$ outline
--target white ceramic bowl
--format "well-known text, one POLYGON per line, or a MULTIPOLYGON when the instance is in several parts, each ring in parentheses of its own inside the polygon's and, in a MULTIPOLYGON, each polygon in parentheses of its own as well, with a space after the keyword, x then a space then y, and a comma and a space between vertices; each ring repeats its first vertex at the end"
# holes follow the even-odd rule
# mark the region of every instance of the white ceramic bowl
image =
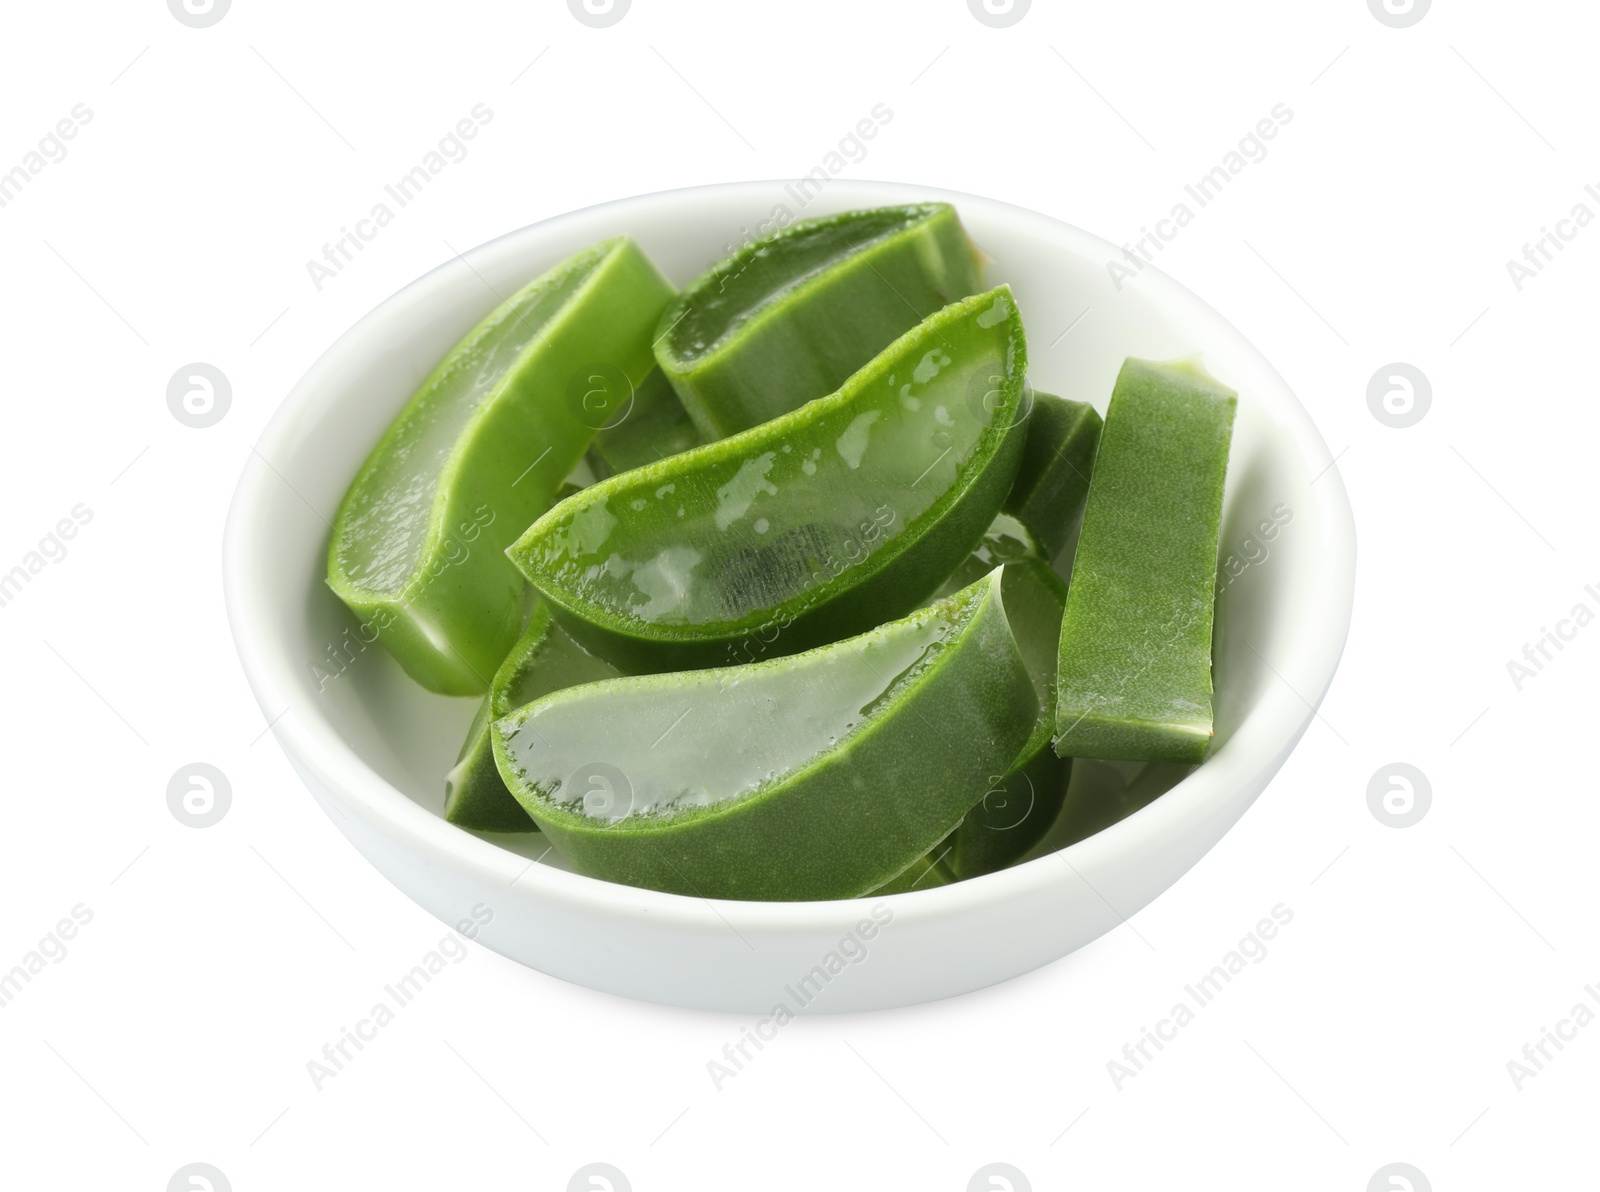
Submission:
POLYGON ((780 182, 721 185, 636 197, 561 216, 504 236, 434 270, 381 305, 336 342, 297 385, 264 433, 236 491, 224 543, 227 609, 244 670, 291 763, 334 822, 386 877, 441 920, 455 925, 483 903, 494 916, 476 938, 508 957, 575 983, 656 1002, 750 1013, 863 1010, 920 1002, 978 989, 1060 958, 1131 917, 1197 862, 1256 798, 1293 748, 1330 683, 1347 636, 1354 583, 1354 529, 1342 482, 1308 414, 1262 356, 1210 307, 1151 267, 1116 290, 1105 265, 1120 249, 1051 218, 988 199, 895 184, 834 180, 813 197, 780 182), (417 689, 376 646, 362 650, 352 619, 322 582, 330 517, 371 446, 437 360, 500 299, 585 244, 628 232, 681 285, 772 220, 929 199, 953 201, 974 240, 993 260, 986 277, 1012 284, 1027 323, 1034 385, 1103 408, 1123 357, 1171 358, 1200 351, 1213 374, 1240 392, 1224 519, 1221 554, 1252 561, 1221 594, 1216 639, 1216 740, 1211 758, 1158 799, 1099 834, 990 876, 918 893, 849 901, 801 903, 716 902, 611 884, 566 871, 538 836, 479 838, 442 820, 443 775, 453 761, 476 701, 442 698, 417 689), (1263 558, 1251 536, 1277 505, 1293 513, 1263 558), (336 673, 329 646, 349 660, 340 672, 336 673))

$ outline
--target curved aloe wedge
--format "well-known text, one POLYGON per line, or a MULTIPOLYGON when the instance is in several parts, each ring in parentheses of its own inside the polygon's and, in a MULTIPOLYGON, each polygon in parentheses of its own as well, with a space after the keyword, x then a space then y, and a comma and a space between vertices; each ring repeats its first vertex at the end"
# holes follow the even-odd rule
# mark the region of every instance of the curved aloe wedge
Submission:
POLYGON ((1000 515, 980 546, 946 586, 956 588, 1002 563, 1002 589, 1007 614, 1017 646, 1033 680, 1038 710, 1028 739, 1007 767, 989 773, 984 794, 936 853, 958 880, 998 870, 1018 860, 1047 833, 1060 812, 1072 765, 1056 756, 1051 746, 1055 723, 1057 652, 1067 587, 1044 560, 1031 553, 1026 530, 1008 515, 1000 515))
POLYGON ((953 208, 941 202, 852 212, 799 222, 764 240, 748 244, 687 287, 661 317, 655 356, 707 440, 743 431, 834 391, 892 340, 947 304, 976 292, 981 287, 976 255, 953 208))
POLYGON ((618 412, 615 421, 601 428, 596 434, 593 449, 607 467, 608 474, 623 472, 688 450, 705 442, 665 376, 657 367, 631 393, 631 402, 618 412))
POLYGON ((1028 420, 1028 435, 1015 482, 1003 509, 1024 524, 1039 543, 1046 560, 1052 560, 1064 547, 1088 493, 1103 421, 1093 407, 1036 391, 1028 420))
POLYGON ((640 381, 650 369, 652 328, 672 288, 630 239, 603 242, 563 262, 506 301, 464 339, 424 382, 369 456, 338 510, 328 556, 328 583, 359 617, 385 624, 381 640, 411 676, 430 690, 450 694, 480 693, 517 636, 524 604, 522 580, 502 551, 545 508, 595 434, 568 390, 585 366, 602 365, 640 381))
POLYGON ((446 776, 445 819, 460 826, 479 831, 510 832, 534 832, 538 828, 507 789, 497 766, 490 729, 492 722, 522 706, 556 690, 618 676, 620 672, 582 649, 552 620, 547 606, 538 603, 524 632, 500 666, 474 720, 455 766, 446 776))
POLYGON ((987 775, 1009 763, 1029 732, 1037 709, 1032 682, 1012 640, 997 571, 950 598, 861 635, 798 656, 715 670, 616 679, 557 691, 495 723, 502 769, 514 794, 562 854, 580 871, 607 880, 703 897, 787 900, 849 897, 871 890, 899 875, 950 830, 980 795, 987 775))
POLYGON ((598 483, 549 510, 508 552, 575 638, 630 672, 712 665, 788 653, 853 634, 911 609, 930 595, 979 541, 1012 483, 1026 429, 1014 417, 1023 392, 1026 354, 1022 323, 1008 289, 1002 288, 948 306, 896 341, 836 392, 752 430, 598 483))
POLYGON ((1129 358, 1123 365, 1110 400, 1078 542, 1060 640, 1056 751, 1064 756, 1199 763, 1205 757, 1212 731, 1211 649, 1220 515, 1237 396, 1190 361, 1160 364, 1129 358))

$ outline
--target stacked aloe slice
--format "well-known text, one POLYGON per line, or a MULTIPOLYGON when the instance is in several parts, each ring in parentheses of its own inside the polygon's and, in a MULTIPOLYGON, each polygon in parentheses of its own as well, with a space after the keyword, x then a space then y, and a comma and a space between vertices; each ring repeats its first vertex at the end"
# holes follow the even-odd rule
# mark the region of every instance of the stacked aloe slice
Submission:
POLYGON ((1091 404, 1032 390, 1023 313, 1008 287, 984 288, 977 254, 952 207, 933 203, 846 213, 801 223, 747 246, 677 292, 627 236, 584 249, 511 296, 441 362, 373 450, 340 508, 328 554, 329 584, 414 679, 432 691, 482 698, 457 764, 445 778, 445 817, 475 832, 542 832, 576 870, 601 879, 708 898, 798 900, 920 890, 1001 870, 1042 845, 1068 797, 1072 757, 1199 763, 1211 740, 1211 640, 1218 532, 1235 397, 1194 363, 1126 362, 1101 417, 1091 404))

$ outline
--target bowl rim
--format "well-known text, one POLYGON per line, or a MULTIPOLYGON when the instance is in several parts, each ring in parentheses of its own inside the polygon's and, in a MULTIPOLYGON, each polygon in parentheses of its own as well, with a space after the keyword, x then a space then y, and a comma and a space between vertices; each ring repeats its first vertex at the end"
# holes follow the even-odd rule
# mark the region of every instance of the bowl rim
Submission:
MULTIPOLYGON (((1143 842, 1213 810, 1241 788, 1259 791, 1303 735, 1334 676, 1354 611, 1355 523, 1342 478, 1309 414, 1270 363, 1225 317, 1157 267, 1145 266, 1138 278, 1153 303, 1202 318, 1234 338, 1233 349, 1253 357, 1278 391, 1270 396, 1280 432, 1294 438, 1306 459, 1323 462, 1311 510, 1323 521, 1322 582, 1312 586, 1316 606, 1297 612, 1296 621, 1311 628, 1295 638, 1295 664, 1279 661, 1284 670, 1314 676, 1317 687, 1286 698, 1261 697, 1222 746, 1167 792, 1131 815, 1078 842, 992 874, 924 891, 828 901, 782 902, 716 900, 623 885, 539 864, 452 824, 417 803, 369 767, 324 716, 298 698, 292 652, 265 632, 264 594, 253 581, 263 565, 251 538, 281 480, 269 461, 283 457, 344 354, 396 312, 436 285, 520 240, 610 209, 742 191, 768 195, 800 180, 779 178, 672 188, 592 204, 503 233, 429 270, 385 299, 340 335, 297 380, 252 446, 229 508, 222 548, 225 607, 241 666, 272 733, 303 778, 309 773, 338 803, 416 855, 487 884, 516 885, 520 894, 585 905, 597 912, 682 931, 755 931, 797 936, 850 928, 875 904, 891 902, 898 920, 927 922, 1085 881, 1083 870, 1137 861, 1143 842)), ((1016 223, 1041 221, 1087 256, 1119 258, 1118 247, 1054 216, 990 197, 899 182, 834 179, 826 194, 856 207, 938 200, 994 212, 1016 223)))

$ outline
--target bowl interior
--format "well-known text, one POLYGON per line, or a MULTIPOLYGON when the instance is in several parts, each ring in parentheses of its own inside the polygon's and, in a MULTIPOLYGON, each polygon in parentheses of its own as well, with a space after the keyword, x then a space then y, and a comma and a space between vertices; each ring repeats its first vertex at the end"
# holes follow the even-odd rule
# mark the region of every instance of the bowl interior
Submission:
MULTIPOLYGON (((477 701, 431 695, 412 683, 378 645, 363 642, 358 625, 322 581, 330 522, 348 483, 389 422, 441 356, 506 295, 569 254, 605 236, 630 232, 673 281, 682 286, 745 239, 788 221, 855 207, 943 197, 955 202, 972 239, 990 259, 986 280, 1011 284, 1027 325, 1033 385, 1104 409, 1118 368, 1127 355, 1164 359, 1199 353, 1211 373, 1240 392, 1220 545, 1224 568, 1215 639, 1216 741, 1201 774, 1222 762, 1245 726, 1259 723, 1255 748, 1286 755, 1329 680, 1348 621, 1348 593, 1341 616, 1329 580, 1350 551, 1347 507, 1336 475, 1319 478, 1328 453, 1296 401, 1260 355, 1212 310, 1152 268, 1118 284, 1106 266, 1121 250, 1052 219, 988 200, 888 184, 835 182, 803 203, 806 192, 777 182, 671 192, 617 202, 522 229, 446 264, 387 301, 340 340, 297 388, 253 455, 248 525, 230 527, 249 610, 235 622, 248 672, 270 716, 287 705, 302 731, 341 745, 348 760, 435 818, 440 834, 460 831, 442 821, 443 776, 455 758, 477 701)), ((1074 806, 1136 808, 1184 778, 1184 768, 1080 764, 1073 791, 1074 806)), ((1105 825, 1091 816, 1065 819, 1035 853, 1051 851, 1105 825)), ((538 835, 492 837, 495 846, 530 857, 547 852, 538 835)))

